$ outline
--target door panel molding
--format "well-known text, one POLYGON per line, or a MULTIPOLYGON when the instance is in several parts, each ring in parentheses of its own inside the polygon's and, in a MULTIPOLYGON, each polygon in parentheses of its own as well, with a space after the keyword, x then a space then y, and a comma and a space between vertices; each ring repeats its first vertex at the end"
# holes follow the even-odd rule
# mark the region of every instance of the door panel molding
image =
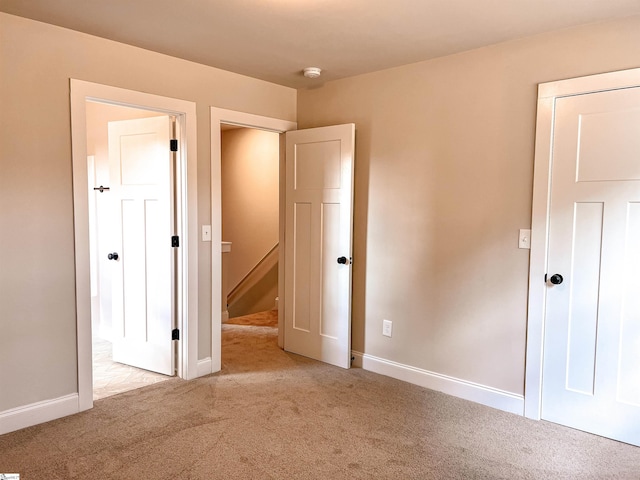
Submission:
POLYGON ((540 84, 538 91, 532 212, 532 225, 529 282, 527 340, 525 383, 525 416, 534 419, 541 419, 542 397, 542 369, 546 307, 546 285, 544 281, 548 256, 549 222, 550 209, 552 148, 555 106, 557 98, 640 86, 640 68, 540 84))

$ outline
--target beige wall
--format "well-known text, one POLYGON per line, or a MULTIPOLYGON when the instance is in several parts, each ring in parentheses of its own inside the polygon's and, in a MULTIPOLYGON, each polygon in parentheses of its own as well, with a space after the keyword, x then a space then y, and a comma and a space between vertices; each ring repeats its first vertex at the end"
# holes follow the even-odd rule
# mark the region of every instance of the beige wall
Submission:
POLYGON ((537 83, 640 66, 640 17, 583 27, 505 43, 457 55, 328 83, 322 88, 298 91, 298 128, 356 122, 356 166, 353 349, 375 356, 518 394, 523 394, 529 251, 517 249, 518 229, 530 227, 537 83), (392 339, 381 336, 383 318, 394 320, 392 339))
POLYGON ((229 307, 229 318, 234 318, 255 313, 273 310, 275 306, 275 300, 278 295, 278 264, 276 263, 256 281, 246 293, 237 299, 229 307))
MULTIPOLYGON (((0 311, 3 333, 0 337, 0 411, 77 392, 76 327, 69 79, 73 78, 192 101, 197 103, 198 165, 198 215, 200 224, 210 223, 210 138, 209 105, 290 120, 296 119, 296 92, 291 89, 91 36, 5 14, 0 14, 0 311)), ((210 243, 201 242, 199 250, 199 358, 209 357, 211 332, 210 243)))
POLYGON ((279 134, 255 129, 241 128, 223 131, 221 138, 221 146, 222 220, 222 239, 233 243, 230 255, 228 286, 231 291, 257 263, 278 243, 279 237, 279 134))

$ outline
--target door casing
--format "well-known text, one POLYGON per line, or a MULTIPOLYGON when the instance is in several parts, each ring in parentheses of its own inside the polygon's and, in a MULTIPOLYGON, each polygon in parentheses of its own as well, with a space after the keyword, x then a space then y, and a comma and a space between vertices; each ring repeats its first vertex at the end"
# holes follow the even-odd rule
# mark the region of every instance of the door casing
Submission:
POLYGON ((640 68, 539 84, 538 94, 534 170, 531 247, 530 258, 528 307, 527 342, 525 380, 525 416, 537 420, 541 419, 542 399, 542 364, 544 349, 544 333, 546 310, 546 296, 547 288, 544 279, 547 264, 548 252, 550 194, 554 110, 555 100, 560 97, 592 93, 601 91, 628 88, 640 86, 640 68))
POLYGON ((210 367, 206 372, 201 370, 199 374, 213 373, 221 370, 221 316, 222 308, 220 294, 222 287, 222 276, 221 245, 222 239, 221 178, 221 124, 227 124, 269 131, 280 134, 279 186, 279 240, 278 293, 279 297, 278 308, 278 346, 283 347, 284 341, 283 313, 284 309, 284 283, 285 221, 284 202, 285 170, 284 165, 285 155, 284 132, 297 129, 297 123, 291 121, 213 107, 210 110, 211 126, 211 223, 212 236, 211 249, 211 283, 212 287, 211 322, 211 358, 210 367))
POLYGON ((188 380, 197 376, 198 351, 198 267, 197 176, 196 105, 192 102, 72 79, 70 83, 74 222, 76 291, 78 381, 78 411, 90 409, 93 405, 91 308, 89 244, 86 108, 87 100, 165 113, 176 117, 178 126, 177 136, 180 143, 178 162, 176 210, 181 240, 179 256, 177 281, 178 323, 181 333, 178 344, 177 375, 188 380))

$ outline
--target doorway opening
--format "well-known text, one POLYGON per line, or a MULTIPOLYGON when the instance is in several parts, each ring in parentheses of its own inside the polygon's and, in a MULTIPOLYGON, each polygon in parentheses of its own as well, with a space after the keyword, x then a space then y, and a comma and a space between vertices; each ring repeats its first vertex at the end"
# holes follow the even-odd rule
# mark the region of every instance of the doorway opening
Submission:
MULTIPOLYGON (((119 348, 125 351, 114 353, 114 342, 118 342, 118 329, 125 326, 125 316, 133 314, 138 319, 147 318, 148 324, 143 326, 154 328, 161 315, 171 318, 171 302, 153 295, 163 289, 153 277, 166 276, 166 293, 175 298, 171 282, 171 259, 157 250, 163 231, 151 232, 149 227, 162 221, 173 222, 173 200, 165 197, 171 197, 172 183, 166 185, 166 191, 140 192, 159 179, 160 164, 170 167, 170 157, 165 137, 172 132, 165 127, 174 125, 175 118, 164 113, 86 100, 86 111, 88 191, 89 205, 93 382, 93 400, 99 399, 169 379, 174 372, 159 373, 161 365, 175 363, 173 359, 167 358, 160 362, 147 358, 137 361, 127 349, 140 348, 135 342, 123 343, 119 348), (124 278, 120 290, 125 293, 120 299, 115 291, 118 274, 124 278), (138 215, 140 222, 123 222, 123 213, 129 211, 128 215, 138 215), (143 208, 136 213, 124 205, 137 203, 143 208), (147 299, 143 306, 135 299, 142 296, 147 299), (126 200, 121 200, 125 188, 129 190, 126 200), (156 202, 161 208, 148 208, 156 202), (167 132, 155 131, 163 126, 167 132), (118 136, 127 141, 121 145, 118 136), (166 264, 164 269, 158 269, 162 262, 166 264), (122 240, 129 238, 126 246, 122 240), (146 229, 139 228, 146 223, 146 229)), ((171 345, 162 355, 176 355, 171 345)), ((143 356, 149 357, 153 353, 143 350, 143 356)), ((137 326, 128 320, 129 328, 137 326)), ((165 174, 171 175, 167 167, 165 174)))
POLYGON ((268 333, 274 335, 273 329, 278 329, 278 311, 279 208, 279 134, 275 132, 226 124, 220 126, 221 152, 221 168, 222 250, 222 324, 228 324, 224 328, 237 330, 236 341, 249 341, 241 333, 251 328, 270 329, 268 333))
POLYGON ((255 128, 279 133, 279 186, 278 323, 277 346, 288 351, 349 369, 352 360, 350 347, 351 329, 351 276, 352 254, 355 124, 336 125, 295 131, 296 123, 211 107, 211 201, 212 279, 211 372, 218 372, 221 368, 222 312, 224 303, 222 299, 222 181, 221 175, 222 155, 221 128, 223 124, 255 128))
MULTIPOLYGON (((255 311, 268 308, 267 323, 271 323, 277 315, 278 346, 283 347, 283 323, 282 306, 284 283, 283 253, 284 245, 284 191, 280 186, 284 185, 284 132, 295 129, 298 125, 294 122, 211 107, 211 186, 212 276, 211 373, 221 370, 222 330, 222 320, 227 320, 228 316, 255 311), (252 203, 252 181, 242 185, 242 172, 260 180, 259 172, 252 168, 250 159, 245 157, 245 162, 233 164, 235 171, 223 167, 223 137, 232 138, 224 147, 228 151, 238 147, 237 153, 242 150, 240 139, 247 141, 259 150, 272 152, 266 156, 264 168, 269 179, 260 189, 267 192, 275 192, 276 198, 270 197, 267 216, 259 220, 271 219, 263 224, 270 236, 261 240, 264 251, 252 252, 244 262, 244 273, 237 273, 234 278, 240 283, 246 275, 265 280, 255 288, 253 296, 248 293, 244 302, 238 302, 234 308, 232 295, 231 314, 227 308, 228 293, 236 286, 229 284, 228 271, 223 275, 223 267, 229 269, 227 255, 236 253, 233 243, 223 243, 223 221, 231 230, 225 229, 225 234, 233 230, 236 220, 223 213, 223 175, 233 174, 243 192, 231 192, 231 196, 248 195, 248 204, 252 203)), ((240 254, 243 249, 250 250, 256 239, 252 231, 244 229, 242 242, 250 241, 245 247, 237 246, 240 254)), ((224 198, 229 201, 229 191, 224 198)), ((255 210, 247 214, 255 215, 255 210)), ((245 144, 245 149, 252 149, 245 144)), ((251 278, 246 285, 251 285, 251 278)))
POLYGON ((222 238, 228 252, 223 252, 223 287, 227 289, 226 299, 222 299, 228 314, 223 313, 223 321, 248 315, 277 309, 278 283, 279 218, 279 137, 277 133, 261 130, 223 124, 221 128, 222 224, 222 238))
MULTIPOLYGON (((198 376, 198 263, 196 105, 192 102, 78 80, 70 79, 73 182, 77 330, 78 386, 77 412, 93 408, 93 330, 102 328, 93 326, 92 309, 91 252, 100 250, 90 246, 90 188, 115 195, 128 189, 154 185, 143 176, 153 169, 139 168, 138 163, 130 161, 133 152, 145 148, 146 132, 138 132, 125 140, 120 134, 121 148, 112 149, 121 153, 120 166, 109 180, 111 185, 89 185, 89 167, 92 161, 95 169, 95 155, 89 159, 87 123, 87 108, 91 102, 145 111, 146 121, 157 121, 164 124, 155 131, 165 131, 171 161, 167 162, 169 173, 156 173, 171 192, 173 209, 170 228, 164 223, 162 237, 170 230, 163 244, 170 246, 171 265, 162 274, 148 258, 157 258, 157 251, 145 252, 144 238, 157 230, 151 215, 144 221, 140 221, 140 212, 146 215, 153 210, 165 212, 171 209, 160 206, 164 200, 149 198, 140 204, 120 197, 119 220, 114 223, 119 229, 112 237, 121 241, 109 255, 119 289, 112 288, 112 293, 130 287, 137 290, 125 306, 122 301, 114 306, 117 311, 130 310, 129 319, 138 317, 135 313, 147 308, 147 295, 141 294, 140 285, 152 283, 151 290, 162 283, 163 298, 168 299, 170 324, 161 328, 165 354, 160 359, 170 359, 169 365, 163 373, 191 380, 198 376), (144 233, 122 234, 137 224, 142 225, 144 233), (136 268, 126 266, 125 258, 134 264, 136 268), (104 188, 114 186, 113 192, 104 188)), ((157 356, 144 349, 123 348, 120 352, 129 352, 140 361, 157 356)), ((134 329, 140 337, 158 339, 158 331, 149 330, 141 332, 134 329)))

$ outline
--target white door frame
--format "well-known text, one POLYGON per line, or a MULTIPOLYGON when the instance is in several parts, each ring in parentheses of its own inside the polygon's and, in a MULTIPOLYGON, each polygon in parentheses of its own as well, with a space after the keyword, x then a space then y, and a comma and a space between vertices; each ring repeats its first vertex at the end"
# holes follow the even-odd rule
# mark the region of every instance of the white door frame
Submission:
POLYGON ((542 371, 546 300, 547 287, 544 281, 546 271, 548 252, 550 194, 552 158, 554 110, 557 98, 601 91, 634 87, 640 86, 640 68, 540 84, 538 90, 538 103, 535 150, 530 263, 528 309, 527 344, 525 380, 525 416, 534 419, 541 419, 542 371))
POLYGON ((76 293, 78 380, 78 411, 90 409, 93 405, 92 350, 89 244, 86 110, 86 100, 165 113, 176 117, 180 144, 176 183, 177 191, 176 206, 181 244, 178 263, 177 280, 178 323, 181 338, 178 344, 177 370, 180 377, 188 379, 197 377, 198 315, 198 271, 197 254, 198 250, 197 197, 197 176, 196 105, 192 102, 72 79, 70 83, 73 185, 76 293))
POLYGON ((212 232, 211 255, 211 274, 212 296, 211 314, 212 318, 211 327, 211 371, 205 373, 214 373, 221 369, 221 316, 222 309, 220 292, 222 288, 221 234, 222 224, 221 195, 221 124, 228 124, 280 133, 279 199, 279 257, 278 274, 279 278, 278 293, 279 297, 278 308, 278 325, 279 329, 278 344, 282 348, 284 339, 283 317, 284 307, 284 260, 285 244, 284 240, 285 224, 284 201, 285 172, 284 163, 285 155, 284 132, 297 129, 297 123, 290 121, 219 108, 210 107, 211 123, 211 223, 212 232))

